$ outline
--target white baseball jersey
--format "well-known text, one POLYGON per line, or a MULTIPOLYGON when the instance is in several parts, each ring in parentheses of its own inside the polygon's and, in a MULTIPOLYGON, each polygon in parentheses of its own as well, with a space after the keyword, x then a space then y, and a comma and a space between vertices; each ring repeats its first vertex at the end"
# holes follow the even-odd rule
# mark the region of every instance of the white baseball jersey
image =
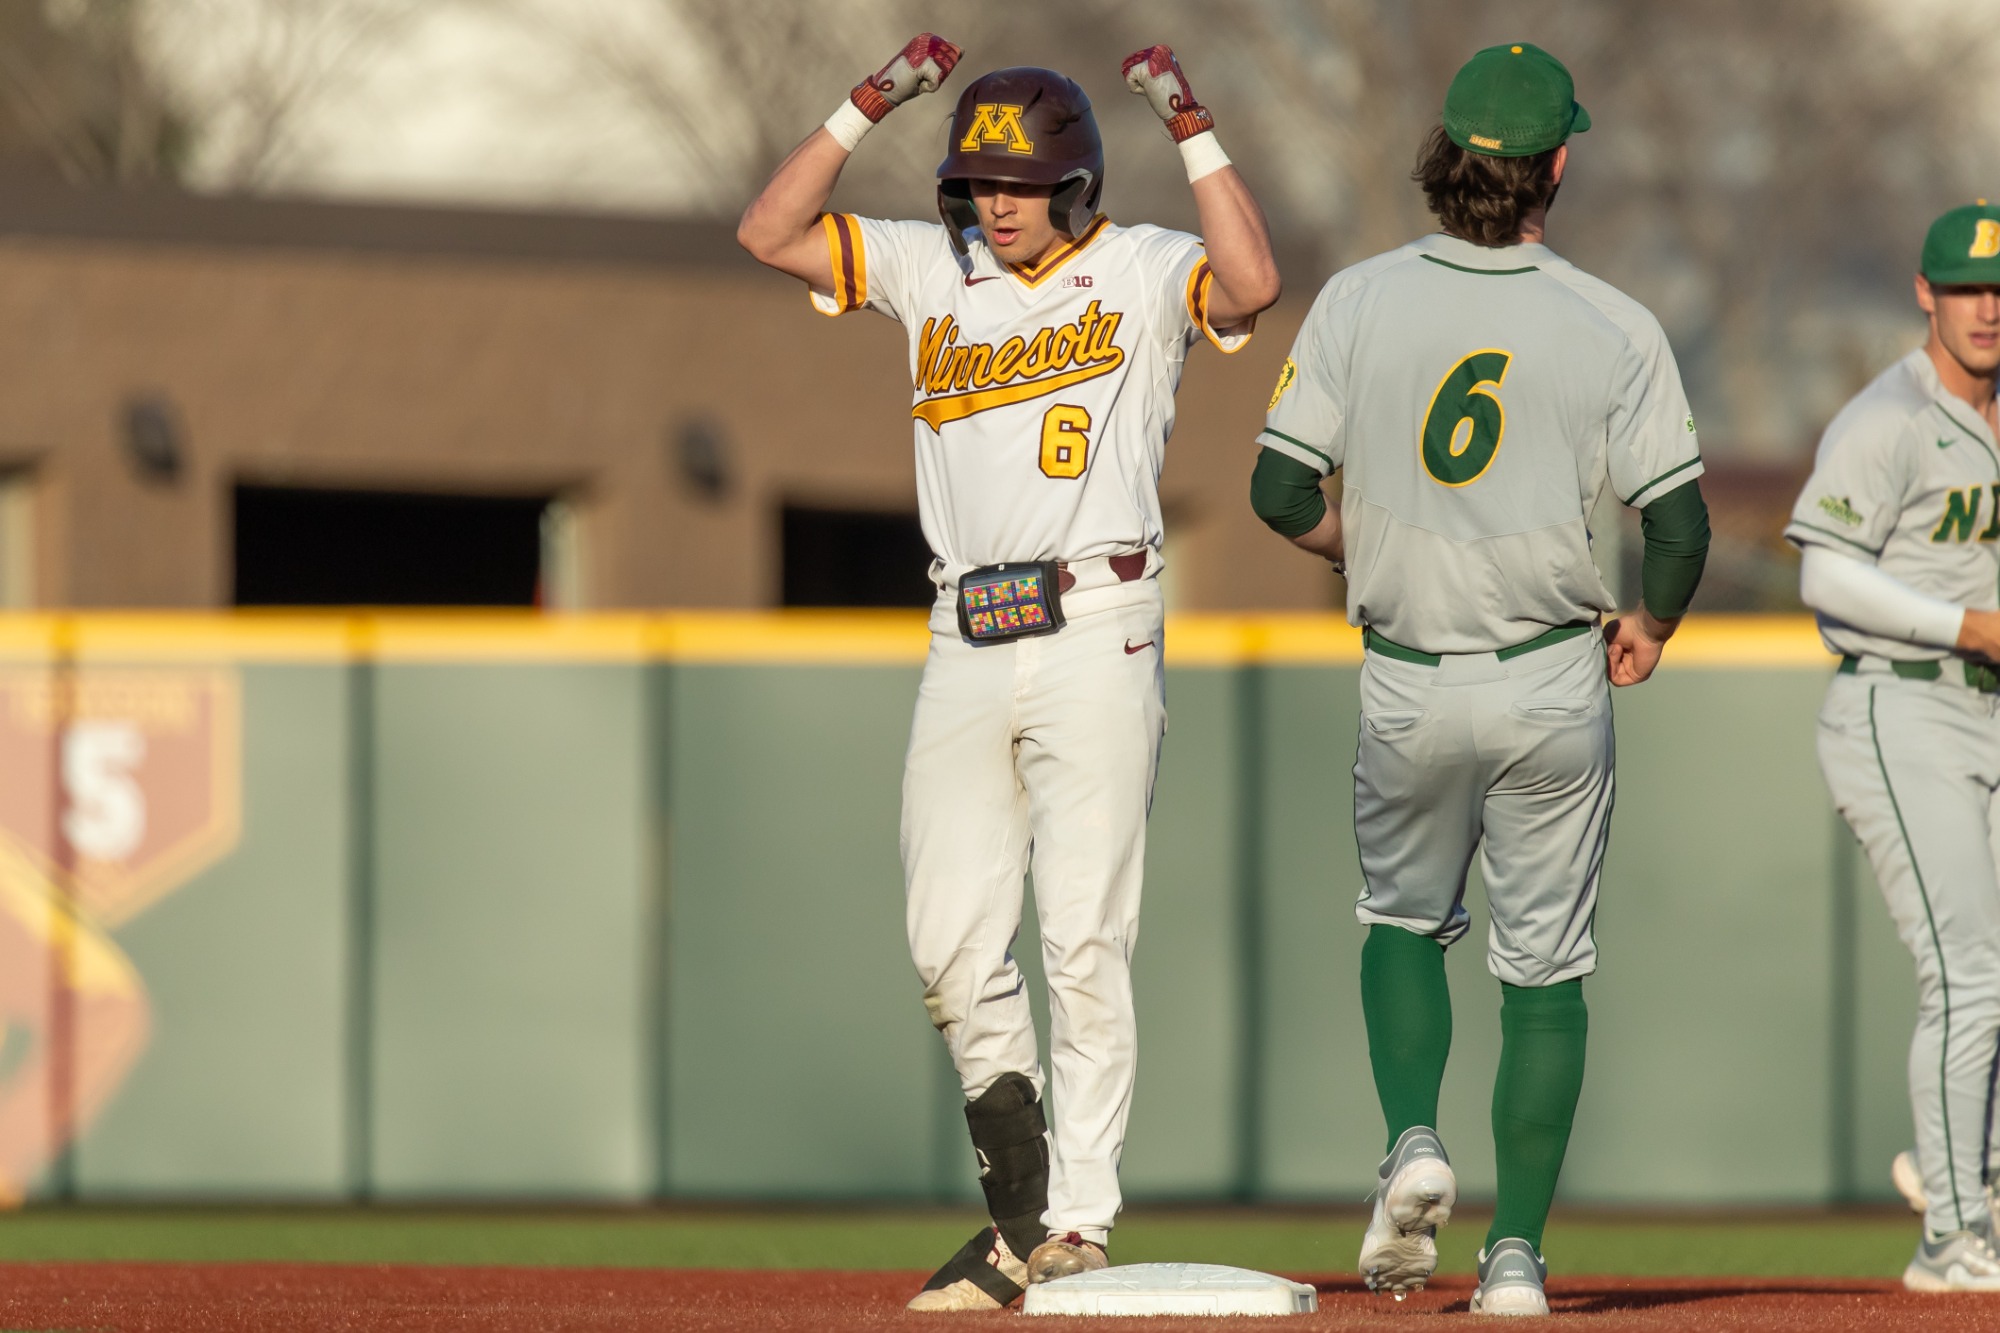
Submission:
MULTIPOLYGON (((1813 468, 1784 533, 1795 545, 1819 544, 1876 566, 1918 592, 1979 611, 2000 607, 2000 444, 1978 412, 1944 388, 1926 351, 1919 347, 1872 382, 1835 417, 1821 440, 1813 468)), ((1934 661, 1951 655, 1946 650, 1876 637, 1821 614, 1818 619, 1823 640, 1834 653, 1934 661)))
POLYGON ((1617 609, 1592 560, 1587 519, 1604 485, 1635 509, 1702 474, 1696 436, 1673 354, 1657 321, 1640 304, 1535 243, 1493 248, 1434 234, 1347 269, 1329 280, 1303 324, 1258 442, 1324 473, 1345 469, 1341 516, 1348 567, 1348 617, 1407 647, 1438 654, 1490 653, 1617 609))
POLYGON ((1175 415, 1174 395, 1188 348, 1205 335, 1226 353, 1239 349, 1249 334, 1219 335, 1206 322, 1212 277, 1199 237, 1148 225, 1121 228, 1102 217, 1033 267, 1000 262, 974 231, 968 232, 969 262, 960 261, 942 224, 826 215, 823 222, 837 282, 833 294, 812 293, 814 306, 831 316, 866 306, 900 321, 908 331, 921 526, 935 555, 934 578, 954 579, 969 569, 1001 562, 1086 559, 1159 548, 1163 531, 1157 485, 1175 415))

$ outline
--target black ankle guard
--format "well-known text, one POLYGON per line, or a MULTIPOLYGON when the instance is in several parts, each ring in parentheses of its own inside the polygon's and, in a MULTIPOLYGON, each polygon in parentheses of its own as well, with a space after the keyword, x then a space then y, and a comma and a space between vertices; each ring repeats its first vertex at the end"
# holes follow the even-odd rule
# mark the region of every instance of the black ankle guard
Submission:
POLYGON ((983 1229, 969 1241, 926 1282, 922 1290, 927 1291, 942 1289, 961 1279, 968 1280, 996 1301, 1004 1308, 1023 1295, 1026 1289, 1005 1276, 990 1260, 997 1233, 992 1226, 983 1229))
POLYGON ((981 1166, 981 1182, 990 1215, 1015 1256, 1023 1261, 1047 1236, 1041 1219, 1048 1206, 1049 1155, 1046 1120, 1030 1080, 1018 1073, 1007 1073, 995 1081, 984 1094, 965 1108, 968 1126, 981 1166))

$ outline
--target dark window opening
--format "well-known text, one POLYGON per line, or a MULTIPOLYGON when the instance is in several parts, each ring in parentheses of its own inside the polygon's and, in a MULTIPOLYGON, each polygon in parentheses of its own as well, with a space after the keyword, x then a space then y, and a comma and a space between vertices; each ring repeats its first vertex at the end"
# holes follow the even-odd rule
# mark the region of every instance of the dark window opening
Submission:
POLYGON ((240 605, 536 606, 539 602, 543 547, 542 524, 549 497, 504 497, 239 485, 234 491, 234 603, 240 605))
POLYGON ((787 505, 782 514, 782 604, 790 607, 928 607, 937 593, 928 576, 932 556, 915 513, 826 509, 787 505))

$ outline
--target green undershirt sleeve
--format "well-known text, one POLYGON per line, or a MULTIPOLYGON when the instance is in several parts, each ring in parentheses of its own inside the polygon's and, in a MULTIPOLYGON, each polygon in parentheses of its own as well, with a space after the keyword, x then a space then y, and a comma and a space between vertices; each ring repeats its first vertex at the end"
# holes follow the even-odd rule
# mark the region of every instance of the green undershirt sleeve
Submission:
POLYGON ((1327 504, 1320 487, 1320 476, 1314 469, 1286 455, 1264 447, 1259 453, 1251 481, 1250 496, 1253 510, 1268 527, 1288 539, 1306 534, 1317 526, 1327 511, 1327 504))
POLYGON ((1702 575, 1710 540, 1708 511, 1696 481, 1692 480, 1657 497, 1640 512, 1644 546, 1641 583, 1643 604, 1657 619, 1673 621, 1685 613, 1702 575))

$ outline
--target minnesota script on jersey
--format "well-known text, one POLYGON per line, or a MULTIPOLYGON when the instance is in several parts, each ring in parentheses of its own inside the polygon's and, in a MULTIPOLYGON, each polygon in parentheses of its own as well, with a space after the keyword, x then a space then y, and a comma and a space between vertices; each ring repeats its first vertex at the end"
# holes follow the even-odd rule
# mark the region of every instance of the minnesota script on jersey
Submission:
POLYGON ((1102 218, 1032 266, 1003 264, 970 232, 969 265, 962 268, 941 224, 828 215, 823 219, 837 285, 832 295, 812 293, 813 305, 828 315, 865 307, 899 320, 908 331, 920 522, 938 562, 933 577, 955 579, 970 568, 1006 561, 1077 560, 1158 548, 1163 534, 1157 483, 1175 416, 1174 394, 1188 348, 1205 335, 1225 352, 1240 348, 1249 335, 1220 336, 1206 324, 1213 279, 1199 238, 1149 225, 1119 227, 1102 218))
MULTIPOLYGON (((1927 353, 1919 348, 1882 373, 1831 421, 1817 450, 1814 468, 1784 533, 1795 545, 1817 544, 1874 565, 1916 591, 1979 611, 2000 608, 2000 446, 1981 416, 1943 386, 1927 353)), ((1822 614, 1817 617, 1823 640, 1834 653, 1936 661, 1947 651, 1874 636, 1822 614)))
POLYGON ((1341 513, 1348 570, 1348 619, 1405 646, 1432 653, 1494 652, 1617 608, 1592 560, 1587 518, 1607 482, 1620 501, 1637 509, 1702 473, 1696 434, 1673 354, 1658 323, 1641 305, 1536 243, 1490 248, 1435 234, 1343 270, 1328 281, 1307 317, 1279 380, 1259 443, 1327 474, 1345 471, 1341 513))

